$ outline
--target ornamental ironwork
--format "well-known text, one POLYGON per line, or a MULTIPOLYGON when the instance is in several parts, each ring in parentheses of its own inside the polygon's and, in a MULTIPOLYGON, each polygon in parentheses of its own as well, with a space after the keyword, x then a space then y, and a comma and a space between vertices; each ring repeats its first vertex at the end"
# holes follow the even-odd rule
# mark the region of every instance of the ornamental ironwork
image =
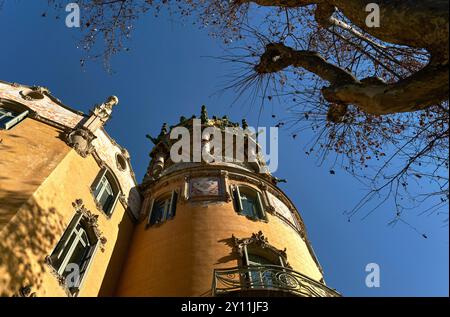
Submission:
POLYGON ((220 269, 215 269, 212 288, 213 296, 230 295, 240 293, 255 291, 269 291, 273 296, 274 292, 284 292, 288 295, 307 297, 341 297, 339 293, 323 284, 312 279, 301 273, 285 267, 273 265, 248 266, 220 269))

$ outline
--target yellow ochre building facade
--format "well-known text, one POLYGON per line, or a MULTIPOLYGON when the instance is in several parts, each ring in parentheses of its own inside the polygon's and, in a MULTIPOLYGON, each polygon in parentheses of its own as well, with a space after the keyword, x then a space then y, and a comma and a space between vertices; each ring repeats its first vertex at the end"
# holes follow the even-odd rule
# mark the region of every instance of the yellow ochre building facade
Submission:
MULTIPOLYGON (((0 296, 262 296, 341 296, 325 285, 322 270, 307 238, 303 222, 297 210, 290 200, 277 186, 279 180, 266 171, 263 158, 250 150, 259 147, 251 133, 245 135, 246 151, 242 163, 231 160, 216 162, 194 159, 195 141, 191 140, 188 160, 172 161, 171 150, 177 141, 169 136, 174 129, 183 128, 194 136, 197 124, 201 130, 213 128, 226 138, 230 131, 248 131, 244 120, 240 126, 226 118, 208 117, 204 106, 199 119, 180 117, 180 122, 170 127, 164 124, 158 137, 149 137, 154 143, 147 172, 141 184, 136 182, 127 150, 116 143, 103 129, 119 99, 113 96, 93 107, 87 115, 66 106, 45 88, 0 82, 0 296)), ((201 138, 200 150, 210 149, 214 138, 201 138)), ((233 147, 238 140, 231 138, 233 147)), ((224 142, 223 149, 231 145, 224 142)))

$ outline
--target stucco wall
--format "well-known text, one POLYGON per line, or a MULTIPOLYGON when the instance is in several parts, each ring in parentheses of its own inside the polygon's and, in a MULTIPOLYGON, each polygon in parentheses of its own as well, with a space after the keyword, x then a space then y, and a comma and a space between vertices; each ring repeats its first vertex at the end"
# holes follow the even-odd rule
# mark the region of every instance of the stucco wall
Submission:
POLYGON ((53 127, 29 118, 27 118, 9 130, 0 130, 0 231, 8 223, 18 210, 32 195, 35 191, 68 153, 70 149, 60 138, 61 131, 53 127))
MULTIPOLYGON (((93 157, 82 158, 72 149, 62 161, 8 224, 0 233, 0 295, 10 295, 22 286, 31 285, 38 296, 66 296, 64 289, 59 285, 49 266, 45 262, 45 256, 50 255, 75 213, 72 203, 77 199, 82 199, 87 209, 94 213, 99 215, 98 219, 99 227, 107 241, 104 252, 97 251, 81 288, 79 296, 97 296, 101 290, 104 277, 107 271, 110 277, 117 279, 117 273, 112 268, 120 268, 126 252, 127 244, 133 228, 133 223, 120 202, 117 205, 110 219, 101 211, 97 210, 93 197, 90 191, 90 186, 101 169, 93 157), (113 252, 122 256, 113 256, 113 252)), ((114 285, 102 289, 106 293, 110 292, 114 285)))

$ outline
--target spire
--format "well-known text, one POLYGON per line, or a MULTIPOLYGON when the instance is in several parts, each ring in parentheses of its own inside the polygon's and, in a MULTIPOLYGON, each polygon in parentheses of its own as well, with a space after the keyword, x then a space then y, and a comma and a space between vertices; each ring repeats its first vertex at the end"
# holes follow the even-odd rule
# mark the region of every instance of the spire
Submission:
POLYGON ((155 138, 148 134, 145 136, 149 139, 150 139, 153 144, 157 145, 168 132, 168 127, 167 123, 164 123, 161 128, 160 134, 159 134, 157 138, 155 138))

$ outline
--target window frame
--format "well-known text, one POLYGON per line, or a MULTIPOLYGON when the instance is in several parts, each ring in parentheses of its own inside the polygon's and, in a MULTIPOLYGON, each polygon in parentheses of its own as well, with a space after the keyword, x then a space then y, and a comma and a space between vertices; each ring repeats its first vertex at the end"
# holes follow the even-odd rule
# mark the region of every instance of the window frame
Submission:
MULTIPOLYGON (((265 264, 260 264, 253 262, 249 260, 249 255, 253 255, 264 259, 270 262, 278 262, 278 264, 269 264, 267 265, 279 266, 283 268, 282 270, 285 271, 284 268, 288 267, 287 266, 282 256, 275 251, 270 249, 268 250, 259 248, 262 252, 249 252, 248 247, 250 245, 243 245, 243 254, 242 261, 243 267, 258 266, 265 266, 265 264), (269 251, 276 261, 266 256, 269 251)), ((260 287, 265 288, 270 288, 274 285, 270 284, 265 285, 266 276, 262 276, 260 272, 259 275, 260 287)), ((250 288, 255 288, 253 284, 253 277, 252 273, 246 273, 245 278, 249 280, 250 288)), ((254 248, 254 251, 258 249, 254 248)), ((270 282, 273 283, 273 281, 270 282)))
POLYGON ((64 280, 64 286, 70 294, 70 295, 75 296, 79 293, 81 289, 100 243, 100 239, 96 234, 94 229, 89 225, 89 221, 86 216, 78 212, 72 219, 49 256, 48 262, 60 280, 60 282, 64 280), (82 236, 83 232, 85 233, 87 240, 88 247, 81 263, 76 263, 79 267, 79 272, 80 274, 77 286, 72 287, 68 287, 65 281, 64 273, 75 250, 80 240, 80 236, 82 236), (59 265, 55 265, 54 261, 54 257, 57 256, 57 259, 63 254, 67 247, 69 249, 65 254, 63 259, 59 265), (76 237, 71 241, 73 234, 76 237), (83 231, 77 229, 78 225, 83 231))
POLYGON ((177 190, 173 190, 170 192, 170 196, 166 196, 165 194, 161 195, 156 199, 152 199, 149 205, 148 212, 146 227, 153 226, 157 226, 162 224, 169 220, 173 219, 176 214, 176 209, 178 201, 178 197, 179 195, 177 190), (154 211, 155 204, 162 201, 166 203, 168 201, 170 202, 166 206, 159 222, 151 223, 152 215, 154 211))
POLYGON ((120 186, 113 173, 107 167, 103 167, 97 175, 94 181, 91 186, 91 192, 94 198, 97 208, 102 211, 102 212, 106 217, 110 218, 114 212, 116 206, 122 193, 120 186), (100 202, 100 198, 108 186, 108 184, 111 189, 113 193, 113 199, 108 210, 104 210, 104 206, 100 202), (102 185, 103 182, 104 186, 98 191, 98 187, 102 185), (102 181, 106 180, 106 182, 102 181))
POLYGON ((0 105, 0 120, 6 118, 10 117, 10 119, 4 123, 0 123, 0 130, 9 130, 20 122, 25 119, 25 117, 29 114, 29 110, 26 110, 21 112, 10 110, 0 105))
POLYGON ((256 189, 252 187, 245 185, 234 185, 231 190, 233 195, 233 199, 237 213, 250 219, 257 221, 262 221, 266 222, 268 221, 261 193, 256 189), (241 189, 245 189, 247 191, 251 191, 255 193, 256 199, 256 206, 259 210, 257 215, 252 217, 243 213, 244 209, 243 207, 242 200, 241 189))

